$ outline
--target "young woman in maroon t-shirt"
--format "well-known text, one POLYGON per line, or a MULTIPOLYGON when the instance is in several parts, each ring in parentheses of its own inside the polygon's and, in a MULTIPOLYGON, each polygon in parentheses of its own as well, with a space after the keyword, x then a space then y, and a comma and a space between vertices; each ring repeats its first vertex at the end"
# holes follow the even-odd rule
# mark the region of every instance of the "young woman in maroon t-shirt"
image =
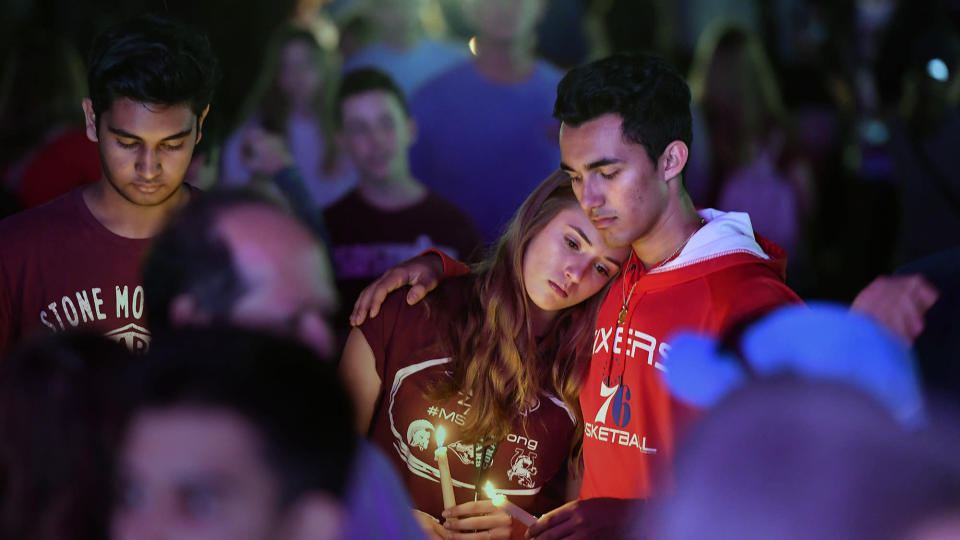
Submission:
MULTIPOLYGON (((531 473, 560 475, 566 467, 557 466, 556 453, 562 449, 564 462, 582 427, 577 398, 590 350, 599 295, 628 254, 628 248, 610 249, 579 206, 565 173, 557 172, 542 183, 525 201, 487 259, 476 266, 468 277, 446 281, 420 305, 410 307, 402 301, 405 290, 394 293, 378 316, 350 333, 341 364, 341 373, 356 403, 358 430, 372 438, 401 468, 419 517, 429 537, 445 537, 439 520, 443 509, 432 456, 434 423, 456 431, 456 455, 451 453, 451 470, 459 504, 450 510, 459 519, 446 519, 447 528, 456 531, 480 531, 490 538, 510 537, 511 519, 487 500, 463 503, 479 486, 480 468, 474 477, 474 449, 499 448, 490 473, 501 467, 496 483, 533 487, 531 473), (564 408, 565 429, 532 426, 535 414, 554 414, 549 421, 556 423, 559 408, 564 408), (537 453, 521 446, 532 432, 539 436, 537 453), (411 384, 412 372, 428 379, 411 384), (457 402, 461 416, 452 414, 457 402), (546 467, 551 449, 554 457, 546 467)), ((545 511, 534 496, 524 498, 524 489, 506 491, 511 501, 534 511, 545 511)), ((551 478, 537 478, 536 494, 551 478)))

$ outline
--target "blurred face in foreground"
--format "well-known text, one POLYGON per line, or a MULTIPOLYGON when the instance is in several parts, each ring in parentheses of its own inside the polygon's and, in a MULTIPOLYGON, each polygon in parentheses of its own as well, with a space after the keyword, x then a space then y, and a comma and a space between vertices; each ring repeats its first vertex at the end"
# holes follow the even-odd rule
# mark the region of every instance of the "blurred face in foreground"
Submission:
POLYGON ((176 406, 168 409, 148 409, 137 414, 131 423, 120 453, 120 496, 111 523, 113 539, 120 540, 177 538, 183 540, 236 540, 276 538, 281 519, 277 481, 262 456, 258 434, 247 420, 225 409, 176 406))
POLYGON ((242 327, 248 327, 298 339, 326 358, 332 355, 335 341, 326 317, 336 308, 337 298, 330 266, 323 249, 304 227, 289 217, 273 209, 257 206, 234 208, 218 218, 218 229, 229 247, 234 264, 247 286, 247 292, 236 301, 230 312, 229 322, 242 327))

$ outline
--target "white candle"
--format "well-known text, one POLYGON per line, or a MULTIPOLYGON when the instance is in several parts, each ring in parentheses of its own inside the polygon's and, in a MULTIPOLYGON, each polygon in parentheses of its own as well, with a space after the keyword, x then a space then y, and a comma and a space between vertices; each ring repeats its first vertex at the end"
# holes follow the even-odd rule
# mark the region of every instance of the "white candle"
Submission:
POLYGON ((443 427, 439 427, 436 431, 436 438, 438 447, 435 452, 435 458, 438 463, 440 481, 443 499, 444 509, 450 508, 456 505, 447 454, 447 448, 443 445, 445 437, 445 431, 443 427))
POLYGON ((497 493, 490 482, 487 482, 484 490, 495 506, 502 509, 513 518, 523 523, 528 527, 532 526, 537 522, 537 518, 532 515, 508 500, 503 494, 497 493))

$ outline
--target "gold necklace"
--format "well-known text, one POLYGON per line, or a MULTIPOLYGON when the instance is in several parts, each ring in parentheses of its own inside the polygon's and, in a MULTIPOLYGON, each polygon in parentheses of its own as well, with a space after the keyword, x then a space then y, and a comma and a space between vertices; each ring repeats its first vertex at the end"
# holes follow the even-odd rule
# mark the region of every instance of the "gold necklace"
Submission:
MULTIPOLYGON (((622 283, 622 291, 623 303, 618 317, 617 324, 621 325, 625 323, 627 314, 629 301, 639 280, 634 282, 628 294, 625 291, 625 279, 622 283)), ((690 234, 671 255, 649 269, 648 272, 661 266, 672 259, 677 256, 690 240, 694 234, 696 234, 705 223, 705 219, 701 217, 699 221, 697 229, 690 234)))
MULTIPOLYGON (((633 293, 634 289, 639 281, 635 281, 630 290, 629 295, 624 292, 623 297, 623 302, 622 307, 619 313, 617 324, 620 325, 624 324, 626 319, 628 304, 629 300, 633 293)), ((625 283, 624 286, 625 289, 625 283)))

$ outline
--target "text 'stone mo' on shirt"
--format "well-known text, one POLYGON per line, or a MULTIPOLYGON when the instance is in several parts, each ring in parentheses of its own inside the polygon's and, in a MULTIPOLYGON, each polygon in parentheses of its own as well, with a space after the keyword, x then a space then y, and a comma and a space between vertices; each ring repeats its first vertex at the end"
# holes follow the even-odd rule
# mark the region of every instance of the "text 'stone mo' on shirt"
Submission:
MULTIPOLYGON (((75 328, 92 329, 126 345, 133 352, 143 352, 149 347, 150 333, 145 322, 144 297, 140 270, 150 239, 131 239, 116 235, 101 224, 88 209, 82 197, 83 188, 78 188, 40 207, 18 213, 0 222, 0 356, 16 342, 35 334, 56 333, 75 328)), ((191 188, 193 197, 200 192, 191 188)))

